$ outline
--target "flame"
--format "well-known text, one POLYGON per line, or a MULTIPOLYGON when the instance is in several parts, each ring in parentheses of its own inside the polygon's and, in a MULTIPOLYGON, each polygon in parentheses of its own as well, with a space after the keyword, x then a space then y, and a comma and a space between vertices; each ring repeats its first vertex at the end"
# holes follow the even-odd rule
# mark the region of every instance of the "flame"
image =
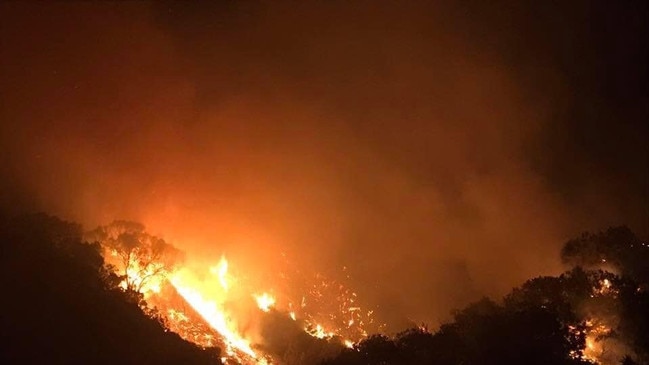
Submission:
POLYGON ((604 352, 604 347, 602 341, 603 338, 611 332, 611 328, 601 323, 594 323, 600 321, 588 320, 586 323, 586 330, 585 347, 583 351, 583 359, 599 364, 602 364, 602 356, 604 352))
POLYGON ((330 338, 334 337, 335 333, 330 331, 326 331, 321 324, 316 324, 314 325, 308 324, 306 328, 305 327, 305 331, 314 337, 321 339, 330 338))
POLYGON ((196 279, 189 270, 179 270, 168 279, 178 292, 197 313, 216 331, 223 337, 226 345, 226 353, 230 356, 236 356, 236 350, 257 360, 258 356, 252 348, 249 340, 240 335, 235 318, 224 307, 228 292, 231 288, 228 272, 228 262, 223 255, 218 265, 210 268, 210 272, 217 277, 220 287, 211 286, 196 279))
MULTIPOLYGON (((616 325, 616 316, 611 313, 602 312, 600 309, 593 311, 591 310, 583 320, 583 326, 580 330, 577 326, 569 326, 570 331, 576 334, 585 336, 585 346, 581 354, 572 350, 571 355, 574 358, 579 358, 600 365, 618 363, 617 361, 614 362, 606 352, 610 350, 612 332, 616 325)), ((590 298, 617 298, 620 290, 607 278, 596 281, 591 290, 590 298)))
POLYGON ((216 333, 214 333, 208 328, 204 327, 202 323, 197 321, 181 310, 176 308, 169 308, 166 312, 167 323, 169 330, 179 334, 184 339, 194 343, 202 347, 212 347, 217 345, 215 338, 216 333))
POLYGON ((185 283, 180 277, 176 276, 171 278, 171 282, 178 292, 201 316, 215 330, 224 337, 227 347, 226 352, 232 356, 233 354, 232 347, 256 359, 258 355, 251 349, 249 341, 241 337, 236 330, 236 325, 223 309, 222 304, 217 301, 207 299, 201 293, 185 283))
POLYGON ((375 323, 372 310, 366 311, 360 306, 357 294, 341 282, 329 279, 321 274, 315 274, 316 281, 310 285, 306 293, 298 297, 299 301, 288 300, 288 306, 287 310, 291 319, 301 318, 305 324, 304 330, 312 336, 323 339, 336 337, 353 342, 357 342, 368 336, 368 329, 374 332, 380 332, 383 326, 375 323))
POLYGON ((267 293, 264 293, 260 295, 256 295, 252 296, 256 299, 257 304, 259 308, 260 309, 265 312, 269 312, 270 308, 274 306, 276 301, 274 297, 267 293))
POLYGON ((222 288, 227 292, 229 288, 228 277, 228 262, 224 255, 222 255, 220 260, 217 265, 210 268, 210 272, 218 277, 219 282, 222 288))
MULTIPOLYGON (((208 268, 205 275, 186 266, 169 273, 160 263, 143 260, 136 250, 133 256, 125 272, 125 278, 120 285, 124 289, 138 290, 145 295, 147 301, 143 310, 151 315, 161 315, 165 317, 168 329, 177 333, 183 338, 204 347, 218 346, 223 348, 225 355, 223 362, 233 361, 240 364, 269 364, 271 358, 254 350, 251 338, 244 334, 242 323, 239 316, 245 315, 245 298, 254 298, 258 309, 266 313, 277 306, 277 297, 267 292, 256 294, 230 274, 228 261, 223 254, 217 264, 208 268), (242 303, 232 308, 231 303, 242 303), (191 307, 188 312, 187 305, 191 307)), ((286 313, 292 320, 302 324, 305 333, 320 339, 338 339, 342 345, 350 348, 367 334, 363 326, 372 322, 372 310, 365 314, 356 303, 356 294, 338 282, 328 280, 317 273, 315 285, 310 285, 306 293, 296 295, 280 292, 284 294, 287 307, 276 309, 286 313), (300 299, 295 306, 291 297, 300 299)), ((120 256, 118 252, 106 250, 106 258, 118 260, 120 256)))
MULTIPOLYGON (((137 255, 133 255, 126 266, 121 268, 124 272, 124 279, 119 283, 119 287, 125 290, 129 289, 133 289, 141 293, 147 298, 154 293, 160 293, 162 286, 166 280, 166 271, 162 263, 153 262, 143 265, 137 255)), ((117 266, 124 266, 119 262, 117 250, 111 250, 108 262, 117 266)))

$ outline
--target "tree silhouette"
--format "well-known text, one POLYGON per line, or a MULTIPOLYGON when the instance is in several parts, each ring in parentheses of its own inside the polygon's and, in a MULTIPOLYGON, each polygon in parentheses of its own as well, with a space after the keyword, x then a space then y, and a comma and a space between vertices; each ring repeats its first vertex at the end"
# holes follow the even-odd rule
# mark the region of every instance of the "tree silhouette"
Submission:
POLYGON ((161 280, 172 270, 181 258, 181 253, 173 246, 162 239, 147 233, 143 224, 130 221, 117 220, 108 225, 99 227, 87 234, 87 240, 98 243, 105 251, 104 255, 120 274, 124 284, 124 289, 130 291, 141 292, 143 288, 155 280, 161 280))
POLYGON ((579 238, 573 239, 565 243, 561 251, 561 258, 564 263, 571 266, 580 266, 586 269, 612 269, 625 276, 629 276, 643 285, 649 284, 649 248, 649 244, 642 242, 627 226, 611 227, 605 231, 594 234, 587 232, 583 233, 579 238))
MULTIPOLYGON (((629 280, 624 280, 619 286, 619 298, 620 302, 619 323, 618 332, 623 339, 631 348, 635 353, 637 359, 636 363, 643 364, 649 364, 649 292, 645 289, 639 289, 638 284, 629 280)), ((634 360, 629 357, 630 361, 634 360)))
POLYGON ((358 365, 362 364, 401 365, 431 364, 440 365, 475 364, 492 365, 524 364, 539 365, 553 364, 562 365, 584 365, 590 363, 580 358, 579 353, 573 351, 583 348, 583 340, 575 339, 567 326, 559 320, 557 313, 550 309, 531 307, 518 310, 500 305, 488 299, 483 299, 455 313, 453 322, 444 325, 435 333, 429 333, 425 328, 414 328, 401 333, 392 339, 381 335, 374 335, 362 341, 351 349, 347 349, 335 358, 323 362, 328 365, 358 365))

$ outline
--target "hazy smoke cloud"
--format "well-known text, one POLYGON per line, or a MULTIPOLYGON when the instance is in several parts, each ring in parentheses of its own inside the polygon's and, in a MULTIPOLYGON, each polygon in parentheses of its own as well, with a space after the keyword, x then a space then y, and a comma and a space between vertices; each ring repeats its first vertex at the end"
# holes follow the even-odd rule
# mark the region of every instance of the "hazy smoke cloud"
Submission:
MULTIPOLYGON (((1 4, 0 54, 2 94, 3 202, 5 210, 40 209, 85 223, 89 228, 118 219, 139 219, 154 233, 188 251, 188 259, 216 261, 223 251, 253 277, 282 267, 284 254, 295 265, 338 276, 345 265, 360 296, 372 306, 378 304, 390 321, 439 321, 453 308, 483 295, 499 295, 528 277, 560 271, 558 249, 564 240, 581 231, 625 222, 646 235, 647 209, 647 126, 646 84, 624 84, 603 95, 600 85, 643 75, 609 75, 608 81, 589 77, 599 71, 632 66, 642 52, 619 54, 619 65, 600 64, 595 57, 616 39, 604 38, 600 50, 592 43, 602 34, 589 32, 580 7, 565 9, 556 20, 551 11, 520 6, 490 8, 419 4, 327 4, 222 3, 207 7, 185 4, 1 4), (583 74, 573 72, 581 61, 583 74)), ((647 29, 641 18, 631 18, 626 35, 647 29)))

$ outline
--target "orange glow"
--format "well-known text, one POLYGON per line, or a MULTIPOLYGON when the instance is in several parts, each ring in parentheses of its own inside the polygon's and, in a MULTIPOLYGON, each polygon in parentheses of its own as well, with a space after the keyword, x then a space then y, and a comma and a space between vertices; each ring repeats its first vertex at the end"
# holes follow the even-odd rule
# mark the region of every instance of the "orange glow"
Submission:
MULTIPOLYGON (((246 287, 228 272, 229 263, 224 255, 218 264, 209 269, 210 275, 201 275, 186 268, 179 269, 169 277, 171 284, 184 299, 223 339, 227 356, 241 363, 264 364, 269 363, 268 357, 254 348, 252 339, 244 335, 237 316, 240 313, 234 313, 225 304, 242 298, 235 296, 235 292, 246 291, 246 287)), ((287 308, 276 308, 281 311, 286 311, 289 318, 304 325, 304 331, 315 338, 324 339, 339 338, 341 345, 352 348, 355 342, 360 340, 367 335, 363 328, 364 320, 371 321, 372 310, 363 315, 360 306, 351 306, 356 300, 356 294, 333 282, 323 281, 310 292, 310 296, 303 296, 298 307, 287 300, 287 308), (330 294, 335 302, 335 306, 320 306, 314 299, 330 300, 324 296, 330 294), (323 309, 337 310, 337 313, 320 312, 323 309), (335 288, 334 292, 327 293, 327 288, 335 288)), ((266 291, 259 294, 247 294, 248 298, 254 298, 258 309, 265 312, 277 306, 277 297, 266 291)), ((203 342, 210 337, 204 334, 198 337, 203 342)), ((182 319, 181 314, 175 313, 176 319, 182 319)))
POLYGON ((220 286, 213 285, 213 281, 208 279, 203 281, 197 278, 193 273, 186 269, 179 270, 169 278, 171 283, 178 292, 197 313, 215 330, 223 337, 226 345, 226 353, 230 356, 236 356, 237 351, 244 353, 254 359, 258 357, 251 347, 250 340, 244 338, 240 333, 234 315, 225 309, 225 303, 228 298, 228 292, 231 287, 230 278, 228 274, 228 263, 224 255, 218 264, 210 269, 210 273, 215 276, 220 286))
POLYGON ((219 262, 216 266, 210 268, 211 273, 218 276, 218 279, 221 286, 227 293, 229 287, 227 275, 228 269, 228 262, 224 256, 222 256, 219 262))
POLYGON ((313 336, 321 339, 328 338, 335 336, 335 332, 327 332, 320 324, 316 324, 314 325, 310 325, 305 328, 305 329, 309 334, 313 336))
POLYGON ((124 265, 120 262, 119 256, 116 250, 111 250, 109 257, 106 257, 106 262, 121 268, 126 277, 118 284, 123 289, 133 289, 141 293, 147 298, 153 293, 159 293, 164 282, 165 282, 167 273, 163 264, 156 262, 151 262, 144 264, 139 256, 135 255, 130 257, 128 264, 124 265))
POLYGON ((596 323, 592 319, 585 322, 587 327, 585 331, 586 335, 585 343, 586 345, 583 351, 583 359, 591 361, 597 364, 602 364, 601 358, 604 352, 604 348, 602 340, 607 335, 611 333, 611 329, 605 325, 600 323, 596 323))
POLYGON ((222 303, 204 297, 200 292, 185 284, 181 278, 173 277, 172 283, 179 293, 209 324, 225 338, 226 343, 230 347, 226 350, 229 355, 233 354, 231 346, 249 355, 255 359, 257 356, 250 346, 250 342, 239 335, 236 331, 236 325, 222 308, 222 303))
MULTIPOLYGON (((301 324, 305 333, 320 339, 339 339, 341 345, 351 348, 355 343, 367 335, 362 326, 371 322, 372 311, 365 313, 356 303, 356 294, 338 282, 327 280, 320 274, 315 275, 316 284, 312 284, 308 292, 300 296, 299 306, 294 305, 289 298, 284 301, 287 307, 277 308, 277 296, 268 292, 254 293, 253 289, 229 272, 230 264, 223 254, 216 265, 208 266, 201 270, 187 266, 176 268, 174 272, 156 271, 162 264, 152 261, 147 263, 145 267, 140 267, 141 258, 134 254, 127 277, 120 285, 123 289, 136 288, 145 295, 149 306, 165 317, 168 329, 177 333, 183 338, 204 347, 218 346, 224 350, 224 361, 233 361, 240 364, 270 364, 270 356, 255 349, 253 340, 258 333, 250 333, 250 323, 242 319, 250 319, 246 308, 254 308, 267 313, 273 308, 285 312, 290 319, 301 324), (256 303, 256 307, 246 307, 246 298, 251 298, 250 304, 256 303)), ((113 251, 106 251, 107 261, 119 258, 113 251)))

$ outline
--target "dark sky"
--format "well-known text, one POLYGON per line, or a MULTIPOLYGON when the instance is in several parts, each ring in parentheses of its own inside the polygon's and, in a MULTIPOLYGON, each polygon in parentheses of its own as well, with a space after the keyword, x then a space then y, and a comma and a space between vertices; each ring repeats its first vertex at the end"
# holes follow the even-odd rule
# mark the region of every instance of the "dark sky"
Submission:
POLYGON ((331 2, 99 3, 0 3, 0 135, 2 166, 0 196, 4 213, 42 210, 92 226, 120 218, 136 219, 195 256, 212 259, 225 251, 250 271, 274 270, 281 252, 299 265, 335 274, 347 265, 355 287, 371 305, 379 303, 397 318, 438 322, 454 307, 483 295, 500 295, 531 276, 559 272, 558 251, 563 241, 582 232, 625 223, 645 239, 649 234, 649 169, 648 10, 646 1, 502 2, 496 5, 482 2, 331 2))

